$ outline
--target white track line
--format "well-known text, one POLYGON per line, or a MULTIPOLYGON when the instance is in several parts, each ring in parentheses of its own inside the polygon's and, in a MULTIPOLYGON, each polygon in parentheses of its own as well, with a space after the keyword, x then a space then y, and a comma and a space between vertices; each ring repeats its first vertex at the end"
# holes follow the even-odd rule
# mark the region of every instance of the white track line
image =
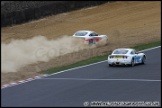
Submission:
POLYGON ((143 52, 148 51, 153 49, 160 48, 162 46, 159 46, 155 47, 143 50, 137 52, 143 52))
POLYGON ((102 61, 94 63, 87 65, 77 67, 65 70, 57 72, 58 73, 54 73, 47 76, 49 76, 61 73, 72 70, 78 69, 89 66, 101 63, 106 62, 108 60, 103 60, 105 61, 102 61))
POLYGON ((94 80, 101 81, 105 81, 109 80, 113 81, 117 80, 115 81, 160 81, 162 80, 157 80, 143 79, 93 79, 79 78, 40 78, 42 81, 42 79, 45 80, 94 80))

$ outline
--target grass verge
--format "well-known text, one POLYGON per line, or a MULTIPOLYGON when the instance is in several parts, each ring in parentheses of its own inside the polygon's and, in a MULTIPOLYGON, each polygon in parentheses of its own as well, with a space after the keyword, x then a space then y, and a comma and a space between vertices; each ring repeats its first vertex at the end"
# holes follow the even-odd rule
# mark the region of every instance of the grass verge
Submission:
MULTIPOLYGON (((108 56, 110 53, 109 53, 99 56, 94 57, 84 60, 77 62, 76 63, 65 66, 60 67, 50 68, 50 69, 39 72, 39 73, 46 74, 51 74, 59 71, 66 70, 72 68, 81 66, 90 64, 101 61, 106 60, 108 56)), ((137 51, 144 50, 145 49, 154 47, 159 46, 161 45, 161 41, 156 41, 158 42, 152 42, 150 43, 137 45, 133 47, 130 47, 136 49, 137 51)))

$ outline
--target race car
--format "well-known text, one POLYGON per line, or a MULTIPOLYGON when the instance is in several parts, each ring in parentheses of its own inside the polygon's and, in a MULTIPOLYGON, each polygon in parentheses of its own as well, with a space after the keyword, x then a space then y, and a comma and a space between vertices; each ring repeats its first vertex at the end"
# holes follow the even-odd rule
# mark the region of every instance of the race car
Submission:
POLYGON ((136 64, 145 64, 146 60, 146 55, 144 53, 140 53, 136 52, 136 51, 135 49, 127 48, 117 48, 119 49, 115 49, 112 53, 112 54, 108 56, 108 64, 110 67, 116 65, 129 65, 134 66, 136 64))
POLYGON ((75 32, 73 35, 73 37, 77 38, 81 38, 82 39, 84 43, 89 45, 98 43, 100 41, 104 41, 105 45, 107 45, 108 41, 108 36, 106 35, 98 35, 96 32, 88 30, 82 30, 75 32))

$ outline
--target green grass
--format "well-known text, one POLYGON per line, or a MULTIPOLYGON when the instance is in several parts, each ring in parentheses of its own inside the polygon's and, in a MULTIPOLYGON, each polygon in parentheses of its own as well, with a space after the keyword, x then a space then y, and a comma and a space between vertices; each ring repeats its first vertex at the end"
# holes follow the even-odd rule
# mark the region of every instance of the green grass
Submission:
MULTIPOLYGON (((59 67, 51 68, 47 70, 39 72, 40 73, 45 74, 49 74, 64 70, 76 67, 90 64, 105 60, 106 60, 108 56, 110 53, 109 53, 99 56, 94 57, 84 60, 77 62, 76 63, 65 66, 59 67)), ((161 41, 159 41, 150 43, 145 44, 141 44, 130 48, 133 48, 137 50, 138 51, 143 50, 149 48, 156 47, 157 46, 161 46, 161 41)))
POLYGON ((157 46, 161 46, 161 41, 156 41, 158 42, 154 42, 145 44, 138 45, 131 48, 133 48, 137 50, 138 51, 143 50, 149 48, 156 47, 157 46))

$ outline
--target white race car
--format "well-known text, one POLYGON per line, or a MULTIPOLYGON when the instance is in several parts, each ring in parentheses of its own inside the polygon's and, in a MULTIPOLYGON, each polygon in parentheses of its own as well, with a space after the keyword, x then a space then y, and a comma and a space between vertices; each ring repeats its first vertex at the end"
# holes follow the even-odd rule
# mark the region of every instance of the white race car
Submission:
POLYGON ((112 53, 112 54, 108 56, 108 62, 109 66, 118 65, 129 65, 134 66, 136 64, 140 64, 138 63, 143 64, 144 64, 146 60, 146 55, 143 53, 137 53, 135 49, 127 48, 118 48, 120 49, 115 49, 112 53))
POLYGON ((92 44, 95 44, 100 41, 104 41, 107 46, 108 40, 108 36, 106 35, 98 35, 96 32, 87 30, 82 30, 75 32, 73 35, 73 37, 79 38, 83 39, 83 40, 85 44, 90 44, 88 45, 92 44))

